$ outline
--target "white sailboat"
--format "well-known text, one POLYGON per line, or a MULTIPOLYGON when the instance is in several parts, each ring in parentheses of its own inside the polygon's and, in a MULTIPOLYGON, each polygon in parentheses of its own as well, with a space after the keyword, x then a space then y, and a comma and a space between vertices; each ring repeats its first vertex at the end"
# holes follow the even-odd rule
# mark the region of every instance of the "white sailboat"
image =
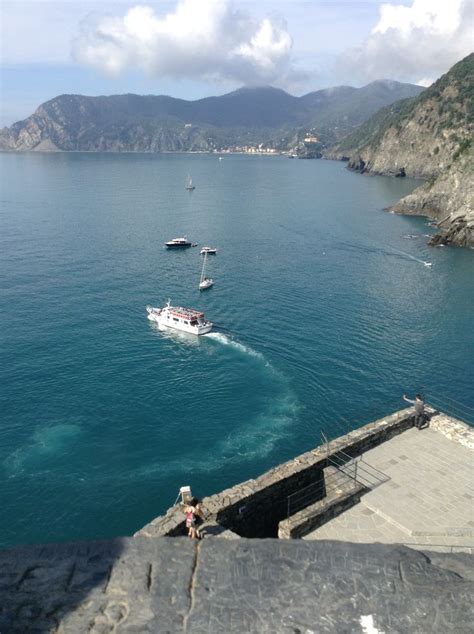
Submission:
POLYGON ((205 277, 205 268, 208 254, 204 252, 204 258, 203 263, 200 280, 199 286, 199 290, 205 290, 209 288, 213 285, 213 279, 205 277))
POLYGON ((195 189, 195 185, 193 183, 192 177, 189 175, 188 175, 186 180, 185 189, 189 191, 193 190, 195 189))

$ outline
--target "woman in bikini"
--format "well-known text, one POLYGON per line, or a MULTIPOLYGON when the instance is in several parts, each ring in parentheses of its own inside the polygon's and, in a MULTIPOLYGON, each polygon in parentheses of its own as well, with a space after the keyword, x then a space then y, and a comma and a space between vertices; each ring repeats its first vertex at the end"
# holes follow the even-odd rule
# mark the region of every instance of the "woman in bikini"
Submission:
POLYGON ((196 527, 196 517, 202 517, 202 511, 200 507, 200 501, 196 498, 192 498, 188 505, 185 506, 184 511, 186 518, 186 526, 188 530, 188 536, 193 539, 200 539, 200 534, 196 527))

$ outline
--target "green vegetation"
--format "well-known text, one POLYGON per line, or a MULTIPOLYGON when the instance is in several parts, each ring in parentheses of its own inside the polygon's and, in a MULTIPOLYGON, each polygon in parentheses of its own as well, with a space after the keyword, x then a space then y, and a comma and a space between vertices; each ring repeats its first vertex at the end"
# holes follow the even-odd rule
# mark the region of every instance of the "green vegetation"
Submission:
POLYGON ((342 150, 365 147, 364 146, 370 144, 374 146, 378 146, 384 135, 387 130, 392 127, 400 129, 403 121, 407 119, 412 111, 412 102, 419 97, 415 97, 401 100, 383 108, 355 131, 343 139, 337 147, 342 150))
MULTIPOLYGON (((445 136, 443 131, 463 128, 467 130, 472 130, 474 126, 474 52, 453 66, 450 70, 431 86, 427 88, 417 96, 396 102, 382 109, 356 130, 343 139, 337 146, 340 151, 360 151, 369 145, 373 148, 378 147, 387 131, 392 128, 400 132, 409 121, 413 119, 416 111, 420 113, 416 120, 419 125, 433 131, 436 135, 445 136)), ((436 155, 439 151, 439 147, 434 151, 436 155)))
POLYGON ((467 152, 470 148, 472 144, 472 139, 464 139, 460 144, 453 156, 453 160, 457 160, 461 155, 467 152))
POLYGON ((79 95, 61 95, 41 105, 31 117, 4 130, 0 138, 0 148, 24 150, 33 148, 25 146, 21 138, 21 131, 30 124, 36 129, 41 140, 48 140, 61 150, 114 151, 208 151, 249 146, 254 147, 261 144, 266 148, 281 150, 292 149, 311 132, 323 146, 331 145, 368 118, 381 107, 403 97, 417 95, 421 89, 415 85, 381 81, 361 88, 341 87, 316 91, 300 97, 295 97, 279 89, 268 87, 243 88, 221 96, 189 101, 163 96, 150 95, 144 96, 130 94, 98 97, 87 97, 79 95))

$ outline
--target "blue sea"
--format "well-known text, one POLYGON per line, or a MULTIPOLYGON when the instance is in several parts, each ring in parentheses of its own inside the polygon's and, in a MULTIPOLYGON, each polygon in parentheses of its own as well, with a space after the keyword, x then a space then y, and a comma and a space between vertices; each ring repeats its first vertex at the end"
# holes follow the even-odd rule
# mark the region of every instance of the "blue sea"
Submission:
POLYGON ((0 546, 129 535, 174 504, 180 486, 189 485, 198 496, 211 494, 262 472, 321 443, 321 432, 332 437, 403 407, 402 394, 423 391, 428 401, 469 422, 474 419, 473 370, 474 254, 470 249, 427 247, 427 235, 433 232, 426 219, 392 215, 383 210, 418 184, 408 179, 359 176, 339 162, 290 160, 268 156, 154 155, 70 154, 0 154, 1 182, 0 250, 1 295, 0 460, 1 493, 0 546), (199 338, 159 331, 146 317, 145 305, 162 306, 170 297, 173 304, 199 308, 216 324, 213 334, 199 338), (208 274, 216 280, 213 288, 200 294, 198 287, 202 261, 198 247, 172 253, 163 247, 165 240, 184 235, 199 244, 218 247, 218 255, 208 258, 208 274), (197 187, 190 193, 184 187, 188 173, 197 187))

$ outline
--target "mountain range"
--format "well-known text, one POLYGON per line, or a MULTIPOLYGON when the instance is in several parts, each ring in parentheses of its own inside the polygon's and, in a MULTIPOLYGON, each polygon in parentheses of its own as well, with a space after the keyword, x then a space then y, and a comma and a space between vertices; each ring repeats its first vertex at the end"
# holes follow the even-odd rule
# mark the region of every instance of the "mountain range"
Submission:
POLYGON ((0 149, 14 151, 127 151, 150 152, 177 151, 212 151, 237 146, 262 144, 280 150, 292 148, 311 131, 323 145, 334 143, 362 123, 382 107, 402 98, 418 95, 422 87, 381 79, 361 88, 343 86, 312 92, 301 97, 295 97, 282 90, 271 87, 246 87, 221 96, 188 101, 167 96, 141 96, 133 94, 91 97, 78 95, 62 95, 44 103, 28 118, 0 131, 0 149))
POLYGON ((43 104, 28 118, 0 131, 0 151, 90 151, 117 152, 216 151, 261 146, 281 151, 303 150, 301 156, 311 156, 307 141, 318 146, 317 156, 323 154, 325 158, 348 160, 349 168, 365 173, 421 178, 428 181, 392 208, 394 212, 424 215, 434 218, 439 222, 440 232, 431 243, 474 246, 474 149, 472 141, 474 129, 474 54, 470 54, 428 88, 386 80, 375 81, 361 88, 343 86, 312 92, 298 98, 272 86, 242 88, 222 96, 190 101, 164 96, 123 95, 92 97, 77 95, 61 95, 43 104))

